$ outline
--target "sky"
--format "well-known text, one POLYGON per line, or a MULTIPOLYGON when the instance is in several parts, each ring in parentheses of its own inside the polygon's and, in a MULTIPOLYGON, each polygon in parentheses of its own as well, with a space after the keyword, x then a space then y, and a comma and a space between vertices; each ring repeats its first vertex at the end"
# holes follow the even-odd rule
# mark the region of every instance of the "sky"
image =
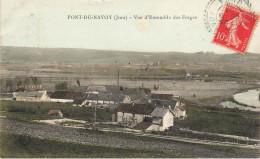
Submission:
MULTIPOLYGON (((1 0, 1 46, 8 46, 36 47, 47 48, 81 48, 103 50, 137 51, 146 52, 171 52, 173 51, 191 53, 203 51, 204 52, 226 53, 230 54, 235 52, 221 46, 212 43, 214 32, 209 32, 204 23, 204 14, 208 3, 215 0, 137 0, 41 0, 1 0), (159 20, 135 19, 133 15, 143 16, 148 15, 159 16, 166 15, 180 17, 181 19, 159 20), (68 16, 75 17, 75 15, 112 15, 112 19, 105 20, 91 19, 69 19, 68 16), (123 17, 127 16, 128 20, 114 20, 115 14, 123 17), (182 18, 183 15, 197 18, 192 20, 182 18)), ((248 52, 256 53, 260 53, 260 27, 258 26, 254 31, 251 41, 248 48, 248 52)), ((260 12, 260 0, 250 0, 252 7, 255 12, 260 12)))

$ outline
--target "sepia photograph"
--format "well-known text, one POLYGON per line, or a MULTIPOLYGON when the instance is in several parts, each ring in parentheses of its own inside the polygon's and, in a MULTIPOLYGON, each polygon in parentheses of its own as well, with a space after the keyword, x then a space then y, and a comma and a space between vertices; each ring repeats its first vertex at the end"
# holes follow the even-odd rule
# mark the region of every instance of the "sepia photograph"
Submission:
POLYGON ((0 0, 0 158, 260 158, 260 29, 259 25, 260 1, 254 0, 112 0, 0 0))

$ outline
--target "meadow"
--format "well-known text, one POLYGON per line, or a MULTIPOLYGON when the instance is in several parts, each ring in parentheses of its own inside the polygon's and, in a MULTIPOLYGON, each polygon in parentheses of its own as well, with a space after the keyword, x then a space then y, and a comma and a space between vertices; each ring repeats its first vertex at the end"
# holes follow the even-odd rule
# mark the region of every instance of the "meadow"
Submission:
MULTIPOLYGON (((49 110, 60 110, 63 114, 63 116, 67 118, 78 119, 89 121, 93 121, 94 119, 94 112, 95 112, 94 108, 88 107, 76 107, 72 106, 72 104, 61 103, 45 102, 33 102, 11 101, 1 101, 0 104, 0 115, 5 116, 12 119, 28 121, 37 120, 42 120, 47 119, 51 116, 47 115, 47 114, 49 110)), ((108 109, 97 109, 97 121, 111 121, 113 112, 108 109)))

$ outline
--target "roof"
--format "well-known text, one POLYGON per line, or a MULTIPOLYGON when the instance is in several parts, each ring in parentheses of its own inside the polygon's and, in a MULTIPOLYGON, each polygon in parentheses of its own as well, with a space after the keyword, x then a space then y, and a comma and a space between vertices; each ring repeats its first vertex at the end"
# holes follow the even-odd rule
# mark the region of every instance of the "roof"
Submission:
POLYGON ((102 93, 107 92, 106 87, 104 86, 90 86, 87 88, 87 92, 104 92, 102 93))
POLYGON ((0 96, 2 98, 12 98, 13 96, 13 94, 11 93, 2 93, 0 96))
POLYGON ((135 127, 132 128, 134 129, 141 130, 145 130, 151 126, 153 124, 149 122, 140 122, 142 123, 138 123, 135 127))
POLYGON ((78 99, 83 98, 83 94, 82 92, 78 92, 62 91, 55 91, 55 92, 51 94, 50 98, 59 99, 78 99))
POLYGON ((151 112, 151 116, 156 117, 160 117, 160 118, 164 117, 164 116, 168 111, 172 111, 168 108, 160 107, 156 107, 152 113, 151 112))
POLYGON ((150 115, 154 109, 154 106, 151 104, 144 104, 128 103, 119 103, 118 106, 118 112, 130 113, 135 114, 139 114, 150 115))
POLYGON ((175 106, 177 101, 173 100, 161 100, 155 99, 157 100, 152 100, 151 102, 154 106, 158 106, 163 107, 163 106, 166 107, 171 106, 171 107, 173 110, 175 106))
POLYGON ((118 94, 112 94, 100 93, 98 94, 87 94, 85 98, 87 100, 93 100, 108 101, 123 102, 126 97, 126 96, 118 94))
POLYGON ((17 92, 16 91, 15 96, 28 97, 36 97, 41 98, 43 96, 44 92, 32 91, 34 92, 17 92))
POLYGON ((151 97, 151 99, 155 99, 166 100, 172 100, 173 98, 173 94, 152 94, 151 97))
POLYGON ((45 89, 41 87, 43 86, 39 85, 30 85, 28 86, 21 86, 14 92, 21 92, 26 91, 27 92, 38 91, 42 91, 45 89))
POLYGON ((185 111, 186 109, 180 106, 176 106, 176 108, 180 109, 181 111, 185 111))
POLYGON ((116 94, 129 95, 133 100, 138 99, 143 95, 141 94, 146 94, 148 90, 147 88, 143 88, 139 87, 140 88, 134 88, 122 86, 111 85, 107 85, 105 86, 107 90, 107 92, 108 92, 112 94, 116 94))
POLYGON ((60 110, 50 110, 47 114, 49 115, 56 114, 60 112, 60 110))
POLYGON ((73 103, 71 104, 82 104, 84 100, 83 98, 79 99, 74 99, 73 103))

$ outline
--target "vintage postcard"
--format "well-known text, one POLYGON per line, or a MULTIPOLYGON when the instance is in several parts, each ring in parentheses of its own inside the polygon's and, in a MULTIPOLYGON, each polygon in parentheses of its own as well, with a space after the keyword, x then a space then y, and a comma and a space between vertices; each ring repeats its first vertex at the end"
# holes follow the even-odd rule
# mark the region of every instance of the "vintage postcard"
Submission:
POLYGON ((108 0, 0 0, 0 158, 7 158, 200 158, 260 158, 260 29, 259 22, 260 0, 108 0))

